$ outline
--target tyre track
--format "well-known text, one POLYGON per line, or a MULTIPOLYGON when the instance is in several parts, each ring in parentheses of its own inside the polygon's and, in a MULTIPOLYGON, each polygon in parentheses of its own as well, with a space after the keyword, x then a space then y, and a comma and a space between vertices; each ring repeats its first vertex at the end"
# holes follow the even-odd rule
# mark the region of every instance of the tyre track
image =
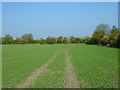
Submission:
POLYGON ((71 60, 70 58, 67 50, 65 50, 65 66, 66 64, 65 71, 65 82, 66 80, 65 88, 79 88, 79 87, 76 75, 74 71, 74 69, 72 65, 71 60))
POLYGON ((30 85, 34 83, 37 79, 39 77, 45 72, 48 70, 48 66, 52 63, 57 56, 59 52, 57 52, 57 53, 53 55, 51 59, 49 59, 47 63, 43 65, 39 68, 32 72, 33 73, 24 80, 15 87, 17 88, 26 88, 30 85))

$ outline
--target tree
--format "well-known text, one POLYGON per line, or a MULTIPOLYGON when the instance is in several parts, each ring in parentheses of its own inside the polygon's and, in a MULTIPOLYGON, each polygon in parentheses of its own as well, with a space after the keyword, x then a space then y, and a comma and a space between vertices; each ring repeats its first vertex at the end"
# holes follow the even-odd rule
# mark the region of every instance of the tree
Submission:
POLYGON ((14 44, 21 44, 21 38, 17 37, 14 42, 16 43, 14 44))
POLYGON ((7 35, 4 35, 6 36, 2 38, 3 42, 1 43, 6 44, 12 44, 13 42, 13 40, 12 35, 11 37, 8 33, 7 35))
POLYGON ((85 37, 85 42, 86 44, 90 44, 90 42, 91 38, 88 36, 85 37))
POLYGON ((113 43, 112 46, 115 47, 120 48, 120 30, 118 30, 118 33, 116 35, 114 41, 113 39, 113 43))
POLYGON ((57 43, 57 39, 54 37, 51 38, 54 44, 57 43))
POLYGON ((110 36, 109 34, 110 42, 111 46, 116 47, 117 45, 118 34, 119 32, 118 28, 115 26, 113 26, 111 32, 110 36))
POLYGON ((33 38, 32 34, 25 34, 21 37, 22 43, 28 44, 26 43, 32 43, 33 42, 33 38))
POLYGON ((75 43, 80 43, 80 38, 79 37, 75 37, 75 43))
POLYGON ((117 43, 116 44, 119 49, 120 47, 120 30, 119 30, 117 39, 117 43))
POLYGON ((2 44, 2 37, 0 37, 0 44, 2 44))
POLYGON ((109 44, 109 37, 110 36, 106 35, 102 37, 100 41, 102 45, 106 45, 109 44))
POLYGON ((66 37, 64 37, 63 43, 65 44, 69 44, 70 42, 68 38, 66 37))
POLYGON ((53 37, 48 36, 46 40, 47 42, 47 44, 52 44, 56 43, 56 39, 57 38, 53 37))
POLYGON ((80 43, 84 43, 84 39, 83 38, 79 38, 79 41, 80 43))
POLYGON ((28 34, 24 34, 21 38, 22 44, 27 44, 28 42, 28 34))
POLYGON ((30 45, 33 41, 33 35, 32 34, 28 34, 28 43, 30 43, 30 45))
POLYGON ((45 39, 41 38, 40 40, 40 44, 47 44, 47 41, 45 39))
POLYGON ((57 38, 57 43, 62 44, 63 44, 64 38, 65 37, 61 36, 57 38))
POLYGON ((72 43, 76 43, 76 38, 73 36, 70 37, 70 42, 72 43))
POLYGON ((97 26, 95 31, 92 36, 91 41, 91 43, 95 44, 99 44, 101 39, 104 35, 108 34, 108 33, 110 29, 108 25, 106 24, 101 24, 97 26))
POLYGON ((41 43, 40 42, 40 40, 39 39, 35 39, 35 41, 34 39, 32 43, 37 44, 41 43))
POLYGON ((49 35, 46 40, 48 45, 49 44, 51 43, 51 37, 49 35))

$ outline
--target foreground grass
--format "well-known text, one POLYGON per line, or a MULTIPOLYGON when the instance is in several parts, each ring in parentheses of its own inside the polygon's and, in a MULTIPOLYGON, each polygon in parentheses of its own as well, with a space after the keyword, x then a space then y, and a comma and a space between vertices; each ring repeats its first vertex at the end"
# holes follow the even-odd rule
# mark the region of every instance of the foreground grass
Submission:
POLYGON ((0 45, 0 89, 2 89, 2 45, 0 45))
POLYGON ((80 81, 79 86, 83 88, 85 87, 86 88, 92 88, 92 87, 96 88, 100 87, 107 88, 107 87, 112 88, 112 87, 117 88, 118 86, 118 49, 112 48, 108 48, 100 46, 90 45, 85 45, 77 46, 79 45, 74 45, 69 48, 69 53, 71 56, 73 65, 77 74, 78 80, 80 81))
MULTIPOLYGON (((89 88, 102 87, 106 87, 113 88, 118 87, 118 49, 114 48, 110 48, 101 46, 90 45, 80 44, 68 44, 66 45, 3 45, 3 50, 2 54, 3 58, 3 87, 14 87, 20 82, 30 75, 36 68, 38 68, 47 62, 54 54, 60 50, 62 50, 67 49, 73 65, 75 73, 76 73, 78 81, 79 81, 79 85, 82 89, 84 87, 86 88, 91 87, 89 88)), ((45 88, 49 87, 50 88, 64 87, 65 85, 64 76, 65 62, 64 51, 59 54, 49 67, 48 71, 45 73, 40 77, 38 79, 33 85, 30 85, 30 87, 38 87, 45 88)))
POLYGON ((38 45, 7 45, 3 46, 3 87, 13 87, 17 85, 17 83, 21 82, 21 81, 32 73, 35 69, 40 67, 41 65, 45 64, 52 55, 55 54, 56 50, 59 50, 59 48, 54 47, 46 45, 42 46, 38 45), (22 57, 18 57, 20 56, 24 56, 22 57), (26 56, 23 55, 28 55, 26 56), (17 57, 19 58, 14 58, 17 57))
POLYGON ((62 49, 58 56, 54 61, 48 68, 48 69, 46 73, 43 73, 45 74, 41 76, 43 77, 39 77, 39 79, 34 83, 35 84, 30 86, 30 87, 43 88, 47 88, 45 87, 52 88, 63 88, 64 86, 65 81, 64 80, 64 69, 65 65, 64 56, 64 52, 62 49))

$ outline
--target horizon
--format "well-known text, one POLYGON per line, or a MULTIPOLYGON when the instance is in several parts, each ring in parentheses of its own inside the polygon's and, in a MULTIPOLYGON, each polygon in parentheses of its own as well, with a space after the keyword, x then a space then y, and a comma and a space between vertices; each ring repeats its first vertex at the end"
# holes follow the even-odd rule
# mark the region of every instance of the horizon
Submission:
POLYGON ((118 3, 116 2, 104 2, 100 3, 96 2, 88 2, 84 3, 80 2, 64 2, 60 3, 56 2, 46 3, 41 2, 37 3, 24 2, 20 3, 10 3, 4 2, 2 5, 2 11, 3 21, 2 19, 3 26, 2 24, 3 30, 3 36, 7 35, 5 34, 10 34, 14 39, 18 37, 20 37, 26 33, 30 33, 33 35, 34 39, 45 38, 46 38, 49 36, 55 36, 53 37, 64 36, 68 37, 72 36, 79 37, 91 36, 92 34, 95 30, 96 26, 97 26, 102 23, 104 24, 108 24, 111 27, 115 25, 117 28, 118 26, 118 3))

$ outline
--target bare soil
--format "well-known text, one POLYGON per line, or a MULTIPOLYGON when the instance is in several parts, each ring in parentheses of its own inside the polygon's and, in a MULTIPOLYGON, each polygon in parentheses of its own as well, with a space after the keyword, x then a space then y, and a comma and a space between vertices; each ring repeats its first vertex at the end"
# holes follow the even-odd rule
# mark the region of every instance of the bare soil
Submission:
POLYGON ((65 82, 66 80, 65 88, 79 88, 79 87, 76 75, 74 71, 73 64, 72 66, 71 59, 70 58, 67 50, 65 50, 65 66, 66 64, 65 71, 65 82))

